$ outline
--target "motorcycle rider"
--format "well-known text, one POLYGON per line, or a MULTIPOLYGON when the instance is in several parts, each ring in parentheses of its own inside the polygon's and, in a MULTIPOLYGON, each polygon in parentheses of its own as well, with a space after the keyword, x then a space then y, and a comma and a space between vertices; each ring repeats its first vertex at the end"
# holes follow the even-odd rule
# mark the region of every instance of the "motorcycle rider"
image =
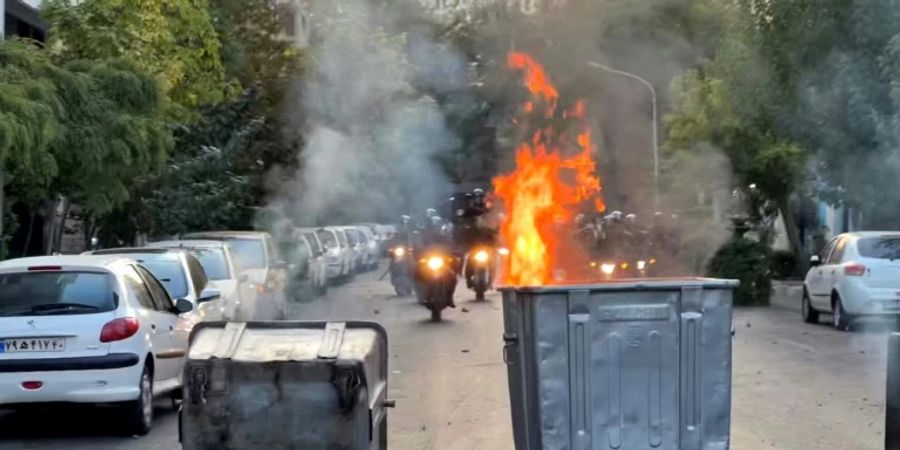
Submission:
MULTIPOLYGON (((457 262, 458 258, 455 252, 452 238, 446 233, 443 219, 438 215, 434 209, 429 208, 426 212, 428 219, 422 228, 414 233, 414 255, 416 259, 433 251, 451 256, 450 266, 454 273, 458 273, 458 266, 457 262)), ((450 308, 456 307, 452 294, 450 297, 450 308)))

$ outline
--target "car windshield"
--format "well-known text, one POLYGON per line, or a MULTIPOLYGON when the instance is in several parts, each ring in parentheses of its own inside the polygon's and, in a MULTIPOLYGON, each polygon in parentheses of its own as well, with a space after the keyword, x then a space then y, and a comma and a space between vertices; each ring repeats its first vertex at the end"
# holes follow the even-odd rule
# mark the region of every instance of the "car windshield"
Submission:
POLYGON ((311 232, 304 232, 303 235, 306 239, 311 247, 313 251, 320 252, 322 250, 320 246, 315 233, 311 232))
POLYGON ((866 238, 859 239, 857 246, 860 256, 868 258, 885 259, 893 260, 900 259, 900 236, 892 236, 888 237, 866 238))
POLYGON ((195 248, 190 250, 192 254, 197 257, 207 276, 211 280, 225 280, 230 278, 228 263, 223 248, 195 248))
POLYGON ((267 268, 267 262, 263 242, 259 239, 235 239, 229 241, 239 261, 239 265, 244 269, 263 269, 267 268))
POLYGON ((168 257, 142 258, 140 257, 136 259, 161 282, 173 299, 185 298, 188 294, 188 287, 187 278, 181 262, 174 258, 168 257))
POLYGON ((333 232, 328 230, 317 230, 316 233, 323 245, 323 246, 333 248, 337 246, 337 241, 333 232))
POLYGON ((13 316, 59 314, 80 314, 113 311, 116 307, 114 291, 115 278, 108 273, 60 271, 58 272, 33 272, 4 274, 0 275, 0 316, 13 316))

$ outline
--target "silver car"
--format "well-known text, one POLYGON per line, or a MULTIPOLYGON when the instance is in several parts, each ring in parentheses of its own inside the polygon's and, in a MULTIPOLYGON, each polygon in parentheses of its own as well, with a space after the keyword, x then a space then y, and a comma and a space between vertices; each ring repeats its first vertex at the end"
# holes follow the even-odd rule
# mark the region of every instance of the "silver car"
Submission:
POLYGON ((147 244, 148 248, 160 248, 183 249, 195 256, 202 266, 209 280, 209 285, 220 290, 222 296, 219 305, 225 320, 248 320, 244 311, 252 311, 256 300, 256 291, 250 282, 249 275, 242 272, 233 249, 229 243, 224 241, 200 240, 172 240, 154 242, 147 244))
POLYGON ((311 251, 310 264, 310 279, 319 294, 323 294, 327 289, 329 279, 328 274, 328 263, 327 252, 314 229, 297 229, 296 234, 304 239, 311 251))
MULTIPOLYGON (((316 234, 326 251, 327 271, 327 275, 330 283, 336 283, 350 276, 352 267, 352 255, 348 246, 341 243, 342 234, 336 228, 316 228, 316 234)), ((343 236, 346 243, 346 236, 343 236)))

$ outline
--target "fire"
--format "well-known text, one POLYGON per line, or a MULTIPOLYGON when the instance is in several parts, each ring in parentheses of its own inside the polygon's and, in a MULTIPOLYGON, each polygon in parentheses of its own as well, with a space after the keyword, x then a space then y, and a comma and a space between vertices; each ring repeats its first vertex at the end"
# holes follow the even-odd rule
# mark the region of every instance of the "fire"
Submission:
POLYGON ((511 249, 504 282, 513 286, 553 284, 553 271, 561 266, 560 255, 565 239, 572 233, 565 227, 572 222, 573 217, 587 205, 601 212, 605 209, 601 194, 602 184, 596 173, 590 129, 584 121, 586 114, 585 102, 581 100, 561 115, 568 128, 573 127, 577 130, 575 142, 571 142, 566 131, 558 132, 550 124, 558 120, 556 108, 559 94, 543 67, 526 53, 511 53, 508 58, 508 67, 523 71, 525 85, 532 97, 522 106, 524 120, 516 120, 517 124, 536 128, 529 139, 525 139, 517 146, 515 158, 516 167, 513 172, 493 179, 495 193, 503 202, 506 213, 500 230, 502 238, 511 249), (542 116, 535 116, 542 107, 542 116))

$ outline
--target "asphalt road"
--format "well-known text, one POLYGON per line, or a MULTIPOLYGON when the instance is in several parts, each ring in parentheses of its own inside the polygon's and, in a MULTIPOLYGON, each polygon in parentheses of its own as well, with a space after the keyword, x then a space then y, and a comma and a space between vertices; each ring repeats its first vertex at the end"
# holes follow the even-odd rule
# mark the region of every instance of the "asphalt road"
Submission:
MULTIPOLYGON (((377 281, 378 273, 361 274, 350 284, 330 290, 327 296, 308 303, 292 304, 291 317, 301 319, 363 319, 380 321, 389 332, 390 362, 389 396, 398 402, 389 417, 389 448, 405 450, 437 449, 462 450, 513 449, 505 371, 501 355, 502 317, 497 294, 490 295, 487 302, 474 302, 472 292, 458 289, 457 309, 445 312, 445 323, 429 323, 428 312, 411 299, 395 297, 387 281, 377 281)), ((797 312, 774 307, 736 310, 735 323, 732 428, 732 448, 737 450, 769 448, 786 449, 883 449, 884 380, 886 327, 876 324, 854 333, 839 333, 825 325, 803 325, 797 312)), ((83 408, 28 415, 0 413, 0 449, 178 449, 176 414, 163 401, 158 406, 155 427, 148 436, 138 438, 117 436, 110 425, 116 423, 110 411, 83 408), (91 425, 85 428, 74 424, 73 417, 89 417, 91 425)))

